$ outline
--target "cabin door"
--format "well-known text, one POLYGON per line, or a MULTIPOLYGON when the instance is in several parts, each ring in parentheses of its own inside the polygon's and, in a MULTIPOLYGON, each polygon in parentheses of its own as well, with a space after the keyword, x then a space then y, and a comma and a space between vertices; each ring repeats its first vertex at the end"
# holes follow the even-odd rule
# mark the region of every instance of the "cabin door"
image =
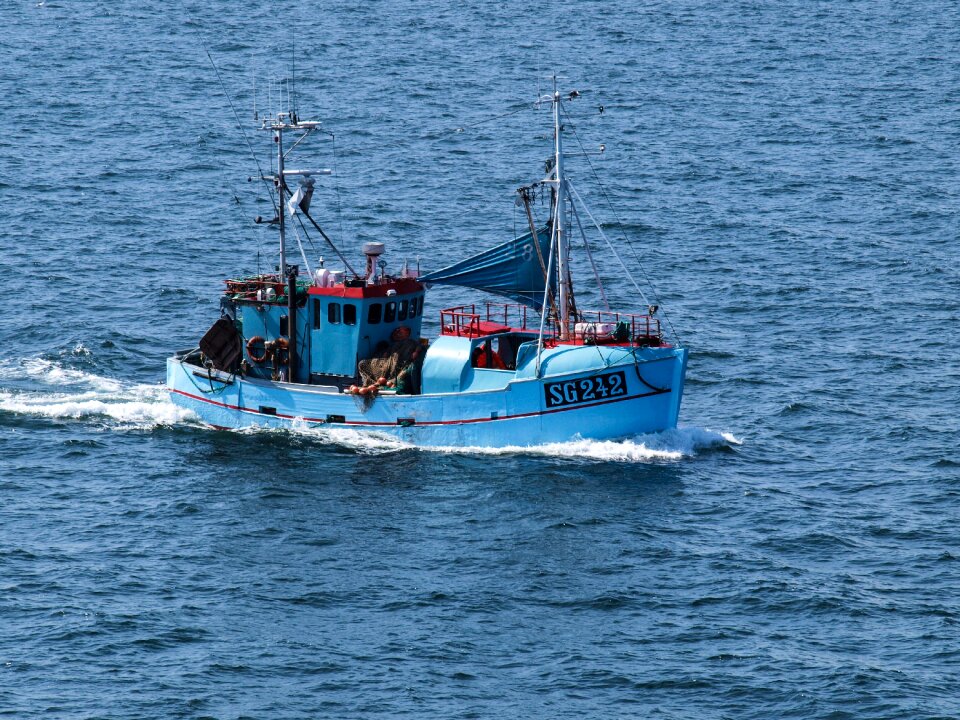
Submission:
POLYGON ((343 333, 351 337, 342 337, 337 333, 316 329, 311 331, 311 374, 326 374, 348 376, 353 377, 357 371, 357 357, 355 339, 351 334, 343 333))

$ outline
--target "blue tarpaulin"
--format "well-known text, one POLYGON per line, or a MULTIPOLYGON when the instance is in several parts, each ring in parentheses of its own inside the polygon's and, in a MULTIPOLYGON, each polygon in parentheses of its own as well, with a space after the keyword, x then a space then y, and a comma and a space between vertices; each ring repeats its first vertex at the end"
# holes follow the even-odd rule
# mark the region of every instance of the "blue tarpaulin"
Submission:
MULTIPOLYGON (((420 277, 421 282, 462 286, 505 296, 539 311, 542 307, 545 286, 544 275, 531 232, 473 256, 455 264, 420 277)), ((544 265, 548 265, 550 238, 549 228, 538 229, 538 238, 544 265)), ((551 279, 551 291, 555 290, 555 280, 551 279)))

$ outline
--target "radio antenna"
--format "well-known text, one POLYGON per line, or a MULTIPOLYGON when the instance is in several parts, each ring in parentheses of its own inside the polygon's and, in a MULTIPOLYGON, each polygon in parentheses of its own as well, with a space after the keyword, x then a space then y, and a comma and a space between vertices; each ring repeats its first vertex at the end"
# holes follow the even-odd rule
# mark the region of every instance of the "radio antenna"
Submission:
MULTIPOLYGON (((204 34, 197 23, 196 33, 200 41, 201 46, 213 69, 223 94, 236 120, 238 128, 249 151, 250 155, 257 167, 261 178, 263 175, 261 165, 253 149, 252 145, 241 121, 239 113, 228 92, 219 70, 211 54, 204 34)), ((188 18, 192 17, 183 0, 181 0, 180 4, 188 18)))
POLYGON ((295 32, 291 29, 291 42, 292 56, 291 81, 293 97, 291 102, 293 111, 295 115, 299 115, 296 93, 296 83, 295 79, 296 75, 296 67, 295 60, 296 56, 295 43, 295 32))

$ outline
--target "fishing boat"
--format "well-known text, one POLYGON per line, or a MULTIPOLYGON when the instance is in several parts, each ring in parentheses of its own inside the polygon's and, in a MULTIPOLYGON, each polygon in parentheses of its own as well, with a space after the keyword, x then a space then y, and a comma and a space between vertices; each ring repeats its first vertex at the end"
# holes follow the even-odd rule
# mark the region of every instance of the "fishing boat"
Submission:
MULTIPOLYGON (((582 439, 619 439, 676 427, 685 377, 687 350, 665 339, 658 306, 648 304, 641 312, 583 309, 577 306, 571 270, 571 230, 582 227, 579 207, 593 219, 565 170, 564 129, 564 104, 580 94, 555 91, 537 100, 552 109, 553 140, 545 177, 517 191, 530 228, 521 235, 445 268, 423 274, 406 266, 394 275, 386 271, 383 242, 362 244, 363 264, 356 270, 309 213, 315 182, 331 171, 287 168, 293 150, 321 128, 320 122, 302 120, 292 111, 272 113, 261 125, 276 146, 275 167, 259 176, 271 185, 275 217, 269 222, 279 233, 279 263, 275 272, 226 280, 218 318, 194 348, 178 352, 167 360, 167 383, 173 402, 193 411, 206 424, 221 429, 314 427, 341 428, 386 434, 418 446, 526 446, 582 439), (440 332, 432 341, 421 336, 427 289, 444 284, 470 288, 501 297, 439 310, 440 332), (310 267, 300 237, 307 232, 317 232, 338 256, 343 268, 310 267), (539 194, 550 210, 542 225, 535 221, 532 200, 539 194), (294 234, 304 267, 288 262, 294 234)), ((635 282, 638 304, 643 296, 635 282)))

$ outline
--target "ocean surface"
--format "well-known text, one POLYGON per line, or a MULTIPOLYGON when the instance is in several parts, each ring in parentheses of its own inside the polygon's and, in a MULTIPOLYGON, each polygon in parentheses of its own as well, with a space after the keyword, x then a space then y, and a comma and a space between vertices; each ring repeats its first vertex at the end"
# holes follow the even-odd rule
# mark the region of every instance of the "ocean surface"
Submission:
MULTIPOLYGON (((5 1, 2 7, 0 175, 4 308, 0 315, 0 716, 15 718, 960 718, 960 263, 960 4, 950 2, 441 2, 5 1), (659 303, 691 355, 680 428, 660 435, 509 450, 430 450, 347 432, 218 432, 171 404, 161 384, 167 355, 193 345, 217 316, 222 278, 273 267, 277 238, 251 218, 269 211, 253 157, 269 168, 270 144, 253 117, 291 105, 332 131, 302 156, 336 170, 314 197, 313 213, 354 260, 363 241, 382 240, 393 271, 405 260, 431 270, 526 228, 513 191, 541 177, 550 142, 549 111, 532 106, 553 76, 581 97, 567 103, 570 151, 607 151, 569 162, 573 178, 651 302, 659 303)), ((614 305, 631 311, 645 306, 596 234, 589 238, 614 305)), ((439 310, 473 296, 439 287, 428 294, 426 330, 435 333, 439 310)), ((596 282, 579 267, 580 304, 597 304, 596 282)))

